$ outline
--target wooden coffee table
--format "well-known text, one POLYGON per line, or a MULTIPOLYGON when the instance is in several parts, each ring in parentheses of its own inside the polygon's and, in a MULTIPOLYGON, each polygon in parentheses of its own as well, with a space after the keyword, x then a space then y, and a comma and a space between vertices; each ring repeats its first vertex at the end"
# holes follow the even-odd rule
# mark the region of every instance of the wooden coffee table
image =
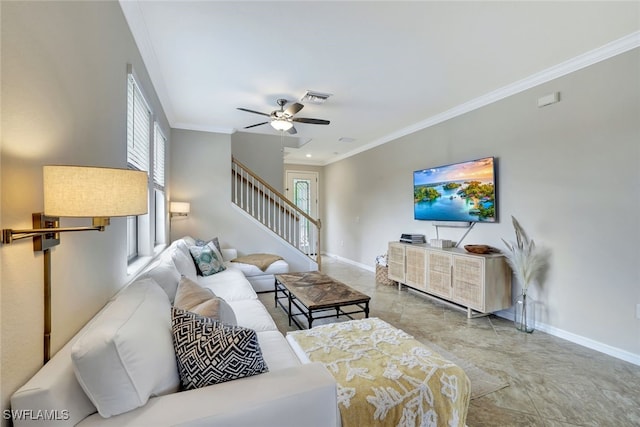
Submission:
POLYGON ((280 305, 288 315, 290 326, 292 321, 301 329, 305 328, 297 321, 296 316, 305 316, 310 329, 314 320, 332 317, 338 318, 342 315, 352 319, 351 315, 357 313, 364 313, 368 319, 370 297, 353 289, 345 284, 317 271, 308 272, 279 274, 275 274, 275 306, 280 305), (316 314, 335 310, 335 313, 317 316, 316 314), (296 314, 291 310, 295 307, 301 312, 296 314), (286 306, 280 301, 284 299, 288 300, 286 306))

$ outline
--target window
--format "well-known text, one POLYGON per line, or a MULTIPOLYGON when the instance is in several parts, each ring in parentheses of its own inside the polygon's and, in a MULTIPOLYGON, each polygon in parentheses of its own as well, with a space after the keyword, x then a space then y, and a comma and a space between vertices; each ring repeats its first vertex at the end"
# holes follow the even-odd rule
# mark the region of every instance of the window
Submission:
POLYGON ((130 263, 139 257, 151 255, 155 246, 166 242, 165 188, 165 159, 166 139, 162 133, 159 124, 153 121, 153 115, 136 80, 134 73, 130 72, 128 76, 127 119, 127 164, 129 168, 148 172, 150 176, 149 183, 149 193, 151 197, 149 205, 149 213, 145 215, 127 217, 127 256, 130 263))
POLYGON ((155 245, 165 244, 165 238, 166 234, 165 229, 166 213, 165 208, 166 204, 165 191, 165 159, 166 139, 163 135, 159 125, 156 121, 154 124, 154 152, 153 173, 155 212, 155 222, 154 239, 155 245))

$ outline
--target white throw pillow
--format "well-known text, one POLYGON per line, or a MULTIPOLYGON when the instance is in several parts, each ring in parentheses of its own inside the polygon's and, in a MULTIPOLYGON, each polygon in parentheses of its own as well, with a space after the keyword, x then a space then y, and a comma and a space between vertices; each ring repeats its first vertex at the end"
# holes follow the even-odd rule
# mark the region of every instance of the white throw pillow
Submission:
POLYGON ((171 303, 173 303, 181 276, 172 260, 173 259, 162 259, 152 266, 140 276, 140 279, 149 278, 153 279, 167 294, 171 303))
POLYGON ((146 404, 149 397, 177 392, 180 382, 173 345, 171 322, 171 307, 167 295, 153 279, 148 278, 136 281, 130 285, 98 315, 72 347, 71 356, 74 370, 79 383, 102 417, 108 417, 126 412, 146 404))
POLYGON ((184 243, 185 242, 180 241, 175 247, 169 249, 173 252, 171 252, 171 257, 176 267, 180 274, 185 276, 195 281, 197 280, 197 272, 195 264, 190 254, 189 250, 184 243))

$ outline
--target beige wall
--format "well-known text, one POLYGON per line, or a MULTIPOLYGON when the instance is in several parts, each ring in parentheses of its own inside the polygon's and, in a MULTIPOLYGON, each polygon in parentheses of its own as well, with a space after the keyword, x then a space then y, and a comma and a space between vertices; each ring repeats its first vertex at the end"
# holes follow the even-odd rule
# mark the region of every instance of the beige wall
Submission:
MULTIPOLYGON (((325 201, 326 251, 372 267, 376 255, 386 252, 387 241, 398 239, 402 232, 422 233, 433 239, 435 230, 431 223, 413 220, 412 170, 489 156, 498 157, 499 224, 477 224, 463 243, 484 243, 504 249, 501 238, 514 239, 510 216, 514 214, 537 243, 552 250, 551 267, 547 282, 533 288, 541 304, 539 318, 551 332, 602 348, 609 346, 617 353, 640 362, 640 321, 635 316, 636 304, 640 303, 640 244, 640 223, 637 217, 640 204, 640 48, 626 53, 477 110, 325 167, 325 201), (537 98, 554 91, 561 91, 561 102, 544 108, 537 108, 537 98)), ((459 239, 463 230, 451 229, 440 234, 442 238, 459 239)))
POLYGON ((231 198, 231 135, 173 129, 172 134, 171 165, 172 187, 172 199, 178 201, 187 201, 191 203, 191 211, 188 217, 174 218, 171 222, 171 239, 174 240, 185 235, 206 239, 218 237, 222 247, 236 248, 241 255, 263 252, 279 254, 290 264, 291 271, 307 271, 314 268, 306 256, 296 249, 281 241, 271 232, 260 225, 232 203, 231 198))
POLYGON ((243 132, 237 132, 231 135, 231 140, 232 154, 235 158, 254 172, 270 185, 280 192, 283 193, 283 184, 282 180, 283 172, 283 144, 292 143, 293 139, 289 137, 282 138, 277 135, 261 135, 243 132))
MULTIPOLYGON (((2 79, 1 228, 31 228, 31 212, 43 211, 42 166, 46 164, 74 164, 117 167, 126 167, 126 139, 127 63, 132 64, 165 134, 169 136, 169 128, 118 3, 114 2, 1 2, 2 79)), ((121 218, 115 218, 104 233, 92 232, 63 234, 60 245, 52 249, 52 349, 54 353, 128 280, 126 270, 126 221, 121 218)), ((42 366, 43 292, 43 254, 34 253, 29 239, 0 247, 1 289, 0 293, 1 309, 1 389, 2 409, 8 408, 10 395, 42 366)), ((63 219, 62 226, 86 225, 91 221, 63 219)))

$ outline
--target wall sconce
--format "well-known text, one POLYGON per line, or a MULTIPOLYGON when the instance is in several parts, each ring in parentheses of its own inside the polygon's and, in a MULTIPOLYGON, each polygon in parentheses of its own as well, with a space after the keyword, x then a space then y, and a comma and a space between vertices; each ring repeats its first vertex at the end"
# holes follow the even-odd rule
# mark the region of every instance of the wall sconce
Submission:
POLYGON ((133 170, 94 167, 72 166, 43 166, 44 213, 32 213, 33 229, 2 229, 2 241, 5 245, 24 238, 33 238, 34 251, 44 251, 44 364, 50 359, 51 312, 51 267, 50 248, 59 244, 59 232, 104 231, 110 222, 110 217, 138 215, 146 214, 148 210, 148 178, 146 172, 133 170), (93 218, 91 227, 59 227, 59 217, 89 217, 93 218))
POLYGON ((176 216, 187 216, 190 212, 190 203, 188 202, 171 202, 170 205, 170 214, 171 218, 175 217, 176 216))

